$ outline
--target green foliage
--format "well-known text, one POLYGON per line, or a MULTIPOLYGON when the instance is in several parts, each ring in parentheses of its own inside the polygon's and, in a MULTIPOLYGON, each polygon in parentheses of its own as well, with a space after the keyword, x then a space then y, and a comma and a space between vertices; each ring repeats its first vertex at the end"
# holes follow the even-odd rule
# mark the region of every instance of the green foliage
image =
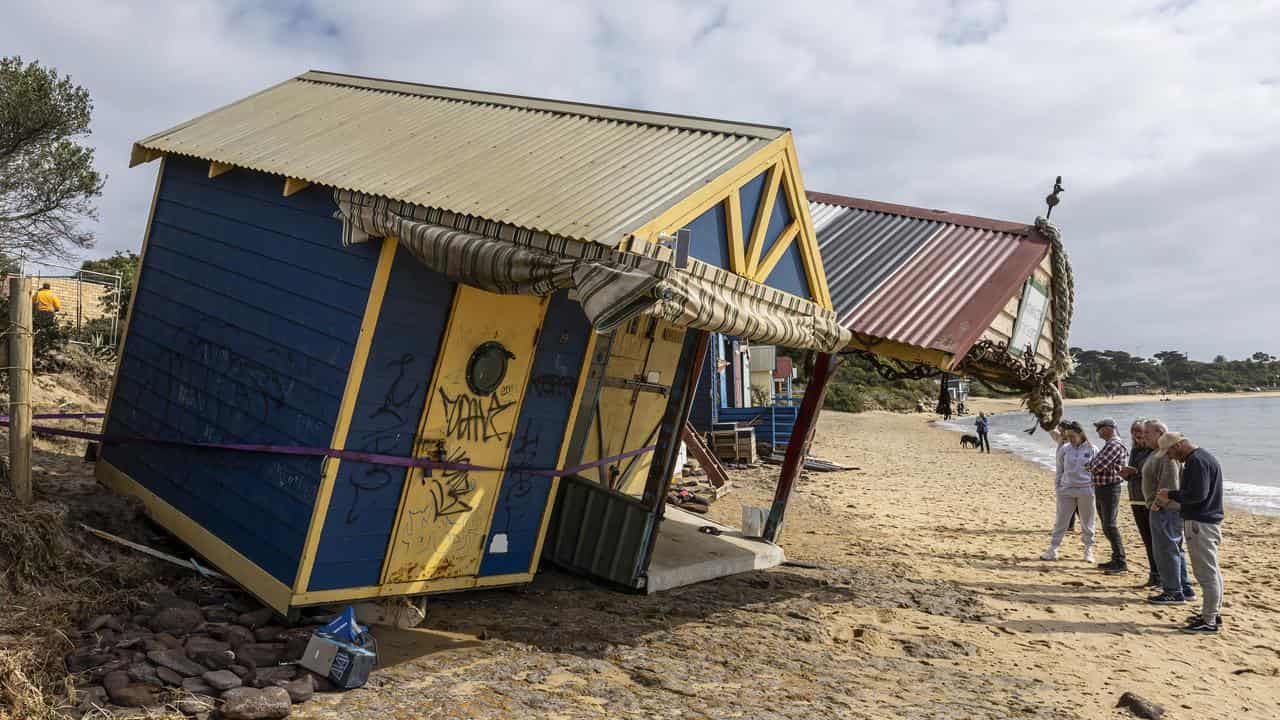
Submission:
POLYGON ((938 383, 935 379, 915 380, 885 380, 878 373, 869 360, 857 355, 845 355, 828 386, 825 407, 838 411, 857 412, 878 409, 906 412, 915 410, 918 402, 924 402, 926 407, 932 408, 938 396, 938 383))
POLYGON ((97 217, 93 199, 100 195, 105 180, 93 167, 93 150, 74 141, 88 135, 92 106, 88 91, 51 69, 16 57, 0 57, 0 253, 8 262, 17 257, 66 257, 72 248, 91 247, 94 235, 80 227, 82 219, 97 217))
POLYGON ((1071 348, 1076 360, 1076 370, 1068 385, 1090 394, 1119 394, 1122 383, 1141 382, 1149 392, 1227 392, 1280 386, 1280 361, 1268 353, 1258 351, 1245 360, 1231 360, 1223 355, 1217 355, 1211 363, 1190 360, 1184 352, 1173 350, 1158 351, 1152 358, 1133 356, 1122 351, 1100 351, 1071 348))

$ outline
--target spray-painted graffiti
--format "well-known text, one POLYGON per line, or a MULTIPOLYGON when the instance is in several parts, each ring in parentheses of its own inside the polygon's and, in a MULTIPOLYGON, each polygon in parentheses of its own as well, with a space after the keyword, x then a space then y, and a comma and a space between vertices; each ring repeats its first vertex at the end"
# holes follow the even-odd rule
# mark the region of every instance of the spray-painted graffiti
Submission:
MULTIPOLYGON (((397 358, 382 364, 379 372, 372 372, 367 382, 370 395, 378 400, 375 405, 363 415, 364 421, 356 437, 349 439, 346 447, 372 453, 401 454, 407 451, 415 430, 417 404, 421 402, 421 382, 409 384, 405 381, 417 370, 414 354, 404 353, 397 358)), ((355 524, 361 519, 360 504, 363 495, 370 495, 385 488, 404 477, 404 469, 361 463, 345 469, 342 476, 351 488, 345 521, 349 525, 355 524)))
MULTIPOLYGON (((434 512, 434 519, 465 513, 473 509, 468 499, 476 489, 471 480, 470 471, 465 469, 435 470, 427 478, 424 474, 423 482, 429 484, 434 512)), ((470 463, 470 455, 462 448, 454 448, 446 457, 447 462, 465 464, 470 463)))
POLYGON ((576 390, 577 384, 577 378, 569 375, 550 373, 544 373, 534 376, 530 381, 530 388, 536 396, 541 397, 572 396, 576 390))
POLYGON ((445 412, 446 437, 460 440, 488 442, 493 441, 504 441, 509 434, 509 430, 500 430, 497 425, 499 417, 515 405, 514 401, 503 402, 494 394, 488 396, 487 401, 464 392, 451 396, 442 387, 438 390, 445 412))

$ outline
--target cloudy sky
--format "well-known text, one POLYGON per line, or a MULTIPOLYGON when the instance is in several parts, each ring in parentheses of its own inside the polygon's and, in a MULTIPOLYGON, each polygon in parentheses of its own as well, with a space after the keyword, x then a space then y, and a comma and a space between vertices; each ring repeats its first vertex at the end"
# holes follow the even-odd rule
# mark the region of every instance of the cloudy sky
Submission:
POLYGON ((127 169, 130 142, 309 69, 317 69, 784 125, 795 129, 807 188, 1027 222, 1040 212, 1054 175, 1063 174, 1066 191, 1055 215, 1072 254, 1079 297, 1072 344, 1150 354, 1175 347, 1199 359, 1280 351, 1280 232, 1267 219, 1280 205, 1280 1, 1268 0, 1076 0, 1072 2, 945 0, 811 3, 805 0, 714 2, 601 2, 404 0, 400 2, 152 0, 12 3, 0 28, 0 51, 50 63, 90 89, 96 104, 93 138, 101 168, 109 174, 93 256, 139 247, 156 165, 127 169))

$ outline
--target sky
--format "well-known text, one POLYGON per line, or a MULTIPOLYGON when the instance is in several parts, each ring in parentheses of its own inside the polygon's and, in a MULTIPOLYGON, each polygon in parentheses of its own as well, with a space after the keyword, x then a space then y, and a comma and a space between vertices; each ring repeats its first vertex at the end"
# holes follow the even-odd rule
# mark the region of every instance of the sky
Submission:
POLYGON ((1268 218, 1280 203, 1280 3, 1275 0, 1076 0, 1072 2, 973 0, 645 2, 286 0, 271 2, 59 0, 55 3, 13 3, 0 27, 0 51, 51 65, 91 90, 95 105, 91 143, 108 178, 90 258, 140 247, 157 164, 127 168, 131 142, 310 69, 781 125, 793 128, 807 189, 1027 222, 1042 212, 1055 175, 1062 175, 1065 191, 1054 213, 1075 269, 1077 302, 1071 345, 1142 354, 1178 348, 1196 359, 1280 352, 1280 234, 1268 218))

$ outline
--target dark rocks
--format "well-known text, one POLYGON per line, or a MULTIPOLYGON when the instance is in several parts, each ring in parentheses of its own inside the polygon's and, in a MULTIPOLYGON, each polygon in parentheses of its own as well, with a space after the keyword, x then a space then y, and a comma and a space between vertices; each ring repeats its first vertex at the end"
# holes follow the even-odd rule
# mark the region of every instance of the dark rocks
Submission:
POLYGON ((100 686, 90 686, 77 691, 78 698, 77 707, 84 709, 90 709, 96 706, 104 705, 110 700, 106 689, 100 686))
POLYGON ((217 670, 204 673, 202 677, 205 682, 211 687, 219 691, 223 691, 242 686, 244 684, 241 678, 229 670, 217 670))
POLYGON ((203 614, 206 620, 211 623, 227 623, 234 622, 238 616, 237 612, 223 606, 206 606, 201 608, 203 614))
POLYGON ((116 648, 124 649, 129 648, 139 648, 143 646, 144 641, 152 637, 151 633, 145 630, 138 629, 136 630, 127 630, 121 633, 116 639, 116 648))
POLYGON ((155 666, 145 662, 136 662, 128 667, 126 671, 130 679, 135 682, 159 686, 163 683, 157 674, 155 666))
POLYGON ((167 667, 158 667, 156 670, 157 675, 161 681, 168 685, 176 687, 184 684, 184 676, 181 674, 167 667))
POLYGON ((157 694, 158 690, 155 686, 139 683, 131 683, 120 687, 107 689, 108 695, 112 703, 124 707, 145 707, 155 704, 158 700, 157 694))
POLYGON ((308 674, 312 679, 316 692, 333 692, 338 689, 329 678, 325 676, 309 672, 308 674))
POLYGON ((206 621, 198 606, 194 608, 182 607, 170 607, 162 609, 150 619, 148 626, 157 633, 171 633, 182 634, 190 632, 206 621))
POLYGON ((285 689, 293 703, 301 703, 311 699, 315 691, 315 685, 311 674, 304 674, 303 676, 295 680, 287 682, 282 681, 278 681, 278 686, 285 689))
POLYGON ((236 620, 237 624, 245 626, 251 629, 255 629, 267 625, 275 616, 274 610, 267 608, 262 608, 257 610, 241 614, 236 620))
POLYGON ((70 654, 66 657, 66 664, 69 672, 73 674, 83 672, 98 667, 107 663, 114 659, 113 655, 106 653, 98 653, 91 650, 85 651, 77 651, 70 654))
POLYGON ((291 700, 287 691, 279 687, 272 687, 259 690, 240 688, 230 691, 223 696, 225 702, 219 715, 227 720, 277 720, 287 717, 291 711, 291 700))
POLYGON ((124 629, 124 623, 122 619, 112 615, 100 615, 92 620, 85 626, 85 630, 90 633, 97 632, 105 628, 121 633, 124 629))
POLYGON ((286 631, 280 636, 285 645, 285 660, 290 662, 300 660, 304 654, 313 632, 310 627, 290 629, 286 631))
POLYGON ((153 663, 170 669, 184 676, 190 677, 202 675, 206 669, 186 656, 182 650, 164 650, 148 652, 148 657, 153 663))
POLYGON ((181 685, 183 690, 192 693, 211 695, 217 695, 218 688, 213 687, 201 677, 190 677, 183 679, 181 685))
POLYGON ((126 671, 118 670, 107 674, 103 679, 103 686, 109 694, 130 684, 132 679, 126 671))
POLYGON ((256 641, 253 631, 245 627, 238 625, 217 625, 215 626, 210 626, 208 630, 210 634, 227 642, 232 649, 236 649, 245 644, 252 643, 256 641))
POLYGON ((195 658, 206 667, 212 670, 220 670, 230 668, 235 662, 235 656, 232 651, 228 650, 222 652, 202 654, 195 658))
POLYGON ((243 665, 237 664, 232 664, 229 669, 238 676, 242 678, 246 677, 251 671, 251 669, 243 665))
POLYGON ((188 638, 185 644, 185 650, 187 655, 193 659, 197 659, 202 655, 208 653, 216 653, 228 650, 230 649, 230 644, 222 640, 217 640, 209 637, 196 635, 188 638))
POLYGON ((1120 698, 1116 708, 1127 708, 1134 716, 1148 720, 1160 720, 1164 717, 1165 711, 1163 707, 1131 692, 1124 692, 1120 698))
POLYGON ((253 667, 261 667, 275 665, 283 661, 285 648, 284 643, 249 643, 239 646, 236 650, 237 659, 243 664, 253 667))
POLYGON ((253 631, 255 639, 260 642, 272 642, 277 640, 286 630, 284 627, 271 625, 258 628, 253 631))
POLYGON ((280 683, 294 680, 297 675, 297 667, 290 665, 259 668, 254 670, 244 679, 246 684, 259 688, 269 687, 280 683))
POLYGON ((163 644, 166 648, 177 649, 181 649, 185 646, 183 642, 171 633, 161 632, 156 635, 155 639, 163 644))

